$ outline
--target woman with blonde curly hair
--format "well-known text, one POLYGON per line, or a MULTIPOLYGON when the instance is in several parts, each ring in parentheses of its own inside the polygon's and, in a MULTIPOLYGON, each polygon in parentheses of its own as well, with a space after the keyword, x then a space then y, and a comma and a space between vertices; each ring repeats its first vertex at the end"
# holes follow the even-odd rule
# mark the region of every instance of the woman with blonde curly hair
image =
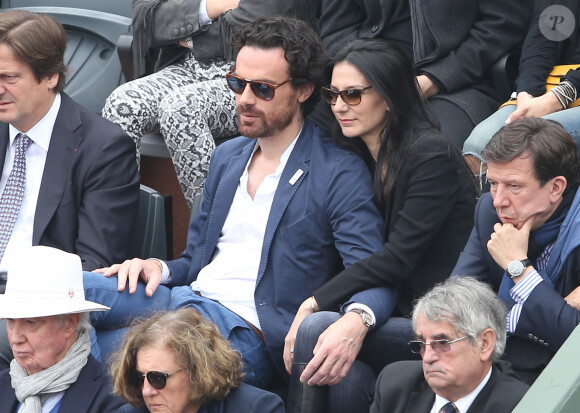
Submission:
POLYGON ((125 413, 157 412, 194 413, 262 412, 284 413, 283 402, 275 395, 242 383, 243 378, 241 357, 221 335, 217 327, 203 318, 200 313, 191 308, 183 308, 174 312, 157 313, 134 324, 124 338, 122 347, 113 357, 110 369, 115 392, 134 407, 126 406, 119 411, 125 413))

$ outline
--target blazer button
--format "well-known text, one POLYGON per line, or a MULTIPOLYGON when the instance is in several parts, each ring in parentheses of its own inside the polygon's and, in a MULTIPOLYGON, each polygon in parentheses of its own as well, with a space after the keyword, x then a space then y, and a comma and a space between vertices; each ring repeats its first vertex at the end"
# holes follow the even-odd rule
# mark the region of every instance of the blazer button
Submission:
POLYGON ((179 36, 180 32, 179 29, 175 28, 173 32, 175 37, 179 36))
POLYGON ((181 29, 180 27, 180 34, 183 36, 187 35, 186 34, 186 30, 183 26, 181 29))
POLYGON ((187 30, 189 31, 193 30, 193 26, 190 24, 187 25, 187 30))
POLYGON ((374 25, 371 29, 371 30, 373 33, 377 31, 379 27, 379 25, 374 25))

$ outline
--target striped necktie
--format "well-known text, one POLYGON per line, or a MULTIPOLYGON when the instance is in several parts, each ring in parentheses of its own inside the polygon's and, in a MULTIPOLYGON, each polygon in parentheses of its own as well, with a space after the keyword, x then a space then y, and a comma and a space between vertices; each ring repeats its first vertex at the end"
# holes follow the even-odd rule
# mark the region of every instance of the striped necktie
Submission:
POLYGON ((19 213, 21 204, 23 199, 26 180, 26 157, 25 152, 32 142, 30 138, 24 134, 20 133, 15 137, 15 154, 12 168, 0 200, 0 262, 4 254, 5 249, 10 238, 17 218, 19 213))
POLYGON ((442 407, 439 413, 458 413, 458 410, 454 403, 450 402, 449 402, 442 407))

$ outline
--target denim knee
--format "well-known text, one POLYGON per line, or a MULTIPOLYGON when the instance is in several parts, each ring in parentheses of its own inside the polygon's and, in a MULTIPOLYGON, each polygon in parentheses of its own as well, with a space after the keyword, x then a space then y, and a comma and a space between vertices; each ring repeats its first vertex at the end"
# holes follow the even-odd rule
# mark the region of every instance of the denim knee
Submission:
POLYGON ((297 332, 294 350, 294 363, 307 363, 313 356, 313 350, 317 342, 320 335, 332 324, 340 318, 340 314, 335 312, 318 312, 307 317, 301 324, 297 332))

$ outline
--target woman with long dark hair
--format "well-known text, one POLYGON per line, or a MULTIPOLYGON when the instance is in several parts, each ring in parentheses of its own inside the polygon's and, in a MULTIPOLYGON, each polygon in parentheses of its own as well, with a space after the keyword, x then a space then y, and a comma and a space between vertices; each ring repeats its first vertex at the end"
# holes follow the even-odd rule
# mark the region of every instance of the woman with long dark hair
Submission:
POLYGON ((331 384, 328 411, 367 411, 372 397, 375 374, 385 365, 396 360, 414 358, 405 345, 413 336, 409 315, 414 301, 436 283, 448 277, 472 230, 475 190, 472 177, 461 157, 459 150, 443 136, 418 87, 412 64, 398 48, 382 40, 370 39, 357 39, 348 44, 335 55, 330 85, 323 89, 323 96, 330 106, 337 121, 334 136, 338 141, 350 147, 365 159, 374 176, 376 200, 385 218, 384 235, 384 249, 347 268, 319 289, 301 305, 287 337, 284 355, 286 367, 292 373, 288 412, 312 412, 325 410, 327 402, 325 385, 331 384), (352 295, 371 288, 386 286, 398 288, 398 297, 393 312, 386 323, 369 328, 377 315, 368 314, 369 309, 359 305, 342 306, 352 295))

